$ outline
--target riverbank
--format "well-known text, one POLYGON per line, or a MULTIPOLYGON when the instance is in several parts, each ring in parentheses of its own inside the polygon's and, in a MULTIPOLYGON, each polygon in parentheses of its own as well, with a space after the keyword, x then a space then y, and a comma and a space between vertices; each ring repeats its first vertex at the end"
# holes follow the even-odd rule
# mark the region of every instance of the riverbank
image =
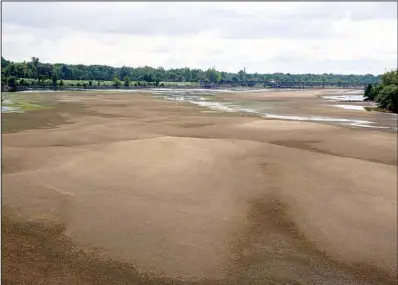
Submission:
MULTIPOLYGON (((223 112, 187 103, 156 99, 148 94, 55 92, 36 97, 34 103, 53 108, 22 113, 3 113, 3 204, 18 216, 4 212, 10 226, 1 237, 8 242, 3 249, 3 278, 11 283, 19 279, 18 269, 23 268, 25 281, 30 284, 80 283, 85 284, 110 284, 110 275, 113 284, 194 284, 240 284, 248 282, 286 284, 303 283, 396 284, 396 173, 397 167, 396 134, 361 128, 354 129, 301 121, 269 120, 233 112, 223 112), (72 264, 74 258, 88 269, 82 271, 72 264), (47 246, 53 246, 55 254, 48 253, 47 246), (61 267, 61 260, 69 261, 61 267), (16 247, 20 255, 14 255, 16 247)), ((318 112, 330 112, 325 106, 318 106, 318 112)), ((263 99, 272 102, 272 94, 267 93, 263 99)), ((293 100, 291 104, 300 110, 300 104, 293 100)), ((350 111, 332 108, 336 113, 350 111)))
MULTIPOLYGON (((49 92, 56 91, 83 91, 106 90, 131 90, 160 89, 204 89, 215 90, 219 89, 242 90, 271 89, 295 89, 299 90, 304 89, 319 89, 318 85, 311 86, 291 85, 293 86, 285 85, 270 85, 266 86, 262 85, 250 86, 245 86, 226 84, 200 85, 202 84, 189 84, 178 83, 174 84, 161 85, 155 86, 156 85, 127 86, 120 86, 116 87, 111 85, 103 85, 99 86, 95 85, 77 86, 54 86, 50 85, 42 87, 38 86, 31 87, 27 86, 17 86, 14 90, 7 86, 6 85, 2 92, 19 92, 23 91, 38 92, 45 91, 49 92)), ((333 89, 350 90, 354 89, 363 90, 364 86, 338 87, 334 85, 326 86, 321 89, 333 89)))

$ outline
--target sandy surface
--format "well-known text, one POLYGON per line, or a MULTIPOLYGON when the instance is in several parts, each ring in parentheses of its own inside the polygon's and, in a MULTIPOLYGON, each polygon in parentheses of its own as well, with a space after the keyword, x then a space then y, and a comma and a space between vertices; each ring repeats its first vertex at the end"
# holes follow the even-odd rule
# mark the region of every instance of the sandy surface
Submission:
MULTIPOLYGON (((26 284, 72 284, 112 284, 177 284, 197 281, 204 284, 396 284, 397 220, 397 134, 365 129, 355 129, 304 122, 269 120, 229 113, 203 113, 205 109, 187 104, 160 100, 138 94, 102 94, 78 93, 49 95, 51 100, 60 99, 53 109, 4 116, 3 153, 3 204, 9 209, 5 216, 17 213, 24 227, 15 233, 13 221, 3 237, 9 243, 6 248, 15 248, 15 244, 48 243, 62 239, 87 252, 81 264, 95 264, 104 259, 112 261, 83 271, 75 265, 49 266, 67 258, 73 250, 59 242, 63 247, 55 257, 44 250, 32 254, 32 246, 22 246, 20 255, 6 250, 3 268, 8 284, 18 279, 23 267, 26 284), (20 258, 26 254, 37 257, 46 269, 38 269, 20 258), (62 229, 54 235, 51 231, 31 231, 30 227, 61 225, 62 229)), ((288 99, 297 93, 285 92, 284 97, 288 99)), ((302 92, 307 96, 317 96, 312 92, 302 92)), ((337 109, 333 112, 351 112, 337 109)))
MULTIPOLYGON (((342 108, 338 108, 335 106, 345 105, 349 107, 356 106, 372 106, 370 102, 340 102, 327 99, 327 97, 346 96, 361 96, 361 90, 327 89, 301 90, 288 91, 283 89, 279 91, 237 93, 233 94, 227 93, 222 93, 217 96, 228 102, 236 102, 248 108, 252 108, 266 114, 279 115, 290 117, 312 118, 316 120, 320 118, 335 119, 340 120, 342 119, 355 120, 361 125, 367 122, 372 122, 369 127, 373 126, 381 127, 377 130, 391 131, 396 133, 397 127, 397 114, 377 112, 370 112, 363 110, 349 110, 342 108)), ((338 122, 317 121, 320 123, 336 125, 338 122)))
POLYGON ((325 96, 329 95, 332 96, 344 94, 346 95, 355 94, 359 91, 358 90, 352 89, 289 89, 269 89, 269 91, 261 92, 239 92, 232 94, 228 93, 220 94, 224 97, 230 97, 250 99, 266 99, 279 98, 277 99, 286 98, 292 99, 303 98, 311 98, 319 96, 325 96))

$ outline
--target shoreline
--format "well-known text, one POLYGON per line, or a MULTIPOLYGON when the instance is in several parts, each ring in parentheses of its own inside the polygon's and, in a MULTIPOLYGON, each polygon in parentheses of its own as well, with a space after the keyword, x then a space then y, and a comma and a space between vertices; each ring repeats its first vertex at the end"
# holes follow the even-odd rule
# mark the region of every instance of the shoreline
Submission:
POLYGON ((14 91, 1 91, 7 93, 32 91, 36 92, 43 91, 47 92, 54 91, 84 91, 107 90, 113 91, 118 90, 134 90, 157 89, 196 89, 217 90, 221 89, 236 90, 255 90, 260 89, 283 90, 304 90, 329 89, 352 90, 352 89, 359 90, 363 90, 363 87, 344 87, 328 86, 324 88, 320 88, 319 86, 297 87, 288 87, 280 86, 282 87, 268 86, 258 86, 256 87, 240 86, 222 85, 209 87, 203 86, 177 85, 170 85, 166 86, 128 86, 130 87, 120 86, 119 88, 112 86, 88 86, 84 88, 82 87, 72 87, 68 86, 62 87, 59 86, 55 87, 50 86, 44 87, 19 87, 14 91))
MULTIPOLYGON (((263 117, 269 119, 301 121, 312 121, 322 123, 335 124, 342 124, 359 127, 366 127, 376 129, 387 129, 391 128, 395 131, 397 130, 396 125, 386 127, 375 125, 358 113, 356 117, 352 115, 359 111, 364 112, 368 112, 363 106, 370 103, 362 101, 361 106, 357 107, 355 97, 363 97, 360 95, 353 95, 359 92, 351 89, 342 92, 338 89, 332 89, 328 90, 322 89, 307 89, 303 90, 291 89, 281 89, 277 90, 269 89, 243 89, 239 90, 229 89, 215 89, 211 90, 198 88, 194 89, 148 88, 149 89, 129 90, 101 90, 101 96, 107 94, 149 94, 154 97, 174 101, 185 102, 212 110, 218 112, 231 112, 263 117), (286 100, 296 100, 301 107, 299 109, 307 108, 307 112, 298 112, 297 108, 292 108, 284 110, 275 109, 275 110, 268 109, 262 110, 263 107, 272 106, 276 101, 280 104, 285 104, 286 100), (312 111, 313 106, 328 103, 334 109, 343 109, 350 110, 350 112, 340 112, 330 109, 329 111, 330 115, 324 112, 312 111), (245 106, 247 100, 259 103, 245 106), (346 102, 345 98, 349 98, 347 105, 336 104, 346 102), (315 99, 323 100, 314 105, 317 102, 315 99), (335 113, 341 116, 334 116, 335 113), (302 104, 300 100, 304 100, 302 104)), ((16 92, 19 99, 13 100, 11 95, 3 97, 2 113, 23 112, 26 110, 37 110, 43 107, 32 102, 21 100, 21 98, 30 98, 30 94, 61 94, 68 93, 68 91, 50 91, 46 92, 40 91, 24 92, 16 92)), ((69 93, 83 96, 86 94, 93 94, 96 92, 88 89, 82 92, 78 91, 69 93)), ((320 105, 323 109, 327 106, 320 105)))

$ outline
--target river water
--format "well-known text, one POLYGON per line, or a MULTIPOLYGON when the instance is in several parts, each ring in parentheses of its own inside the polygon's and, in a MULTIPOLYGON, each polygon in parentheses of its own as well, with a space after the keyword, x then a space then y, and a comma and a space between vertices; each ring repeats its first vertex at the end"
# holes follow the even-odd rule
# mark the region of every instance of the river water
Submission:
MULTIPOLYGON (((346 92, 340 95, 319 96, 315 98, 295 99, 255 99, 246 100, 226 99, 228 93, 237 93, 242 92, 247 93, 249 91, 229 90, 210 90, 206 89, 188 90, 159 89, 149 91, 156 97, 175 101, 186 102, 211 109, 216 111, 248 113, 269 119, 304 121, 309 121, 351 127, 397 131, 397 115, 388 113, 372 112, 366 111, 365 107, 375 106, 373 103, 363 101, 362 91, 356 91, 346 92), (341 110, 339 113, 334 110, 341 110)), ((271 90, 264 89, 262 90, 251 90, 250 92, 266 92, 271 90)))
MULTIPOLYGON (((269 119, 282 120, 308 121, 349 127, 375 129, 397 132, 397 115, 388 113, 374 112, 365 111, 365 107, 372 106, 372 103, 363 101, 363 91, 359 90, 355 90, 349 91, 343 90, 339 93, 327 94, 311 98, 289 98, 288 100, 274 96, 271 98, 258 98, 251 96, 249 100, 242 96, 238 99, 234 96, 229 96, 229 94, 250 93, 266 94, 266 92, 285 91, 285 90, 256 89, 251 90, 243 89, 181 89, 153 88, 149 89, 135 89, 125 90, 121 89, 109 90, 96 90, 95 93, 110 92, 137 93, 148 93, 154 97, 173 101, 186 102, 200 106, 216 112, 236 112, 245 113, 269 119)), ((2 113, 13 112, 19 112, 18 108, 14 106, 8 106, 11 102, 9 98, 3 100, 2 105, 2 113)), ((80 92, 71 92, 75 97, 80 92)), ((288 90, 292 92, 300 92, 300 90, 288 90)), ((36 91, 41 94, 44 91, 36 91)), ((91 93, 94 91, 87 91, 91 93)))

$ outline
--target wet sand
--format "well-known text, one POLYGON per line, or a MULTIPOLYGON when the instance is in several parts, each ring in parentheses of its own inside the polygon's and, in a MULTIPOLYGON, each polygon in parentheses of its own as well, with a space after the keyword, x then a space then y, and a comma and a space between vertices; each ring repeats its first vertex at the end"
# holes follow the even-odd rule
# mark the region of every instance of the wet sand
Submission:
POLYGON ((351 127, 360 128, 371 128, 397 133, 397 114, 377 112, 371 112, 359 109, 348 109, 357 106, 372 106, 371 102, 339 102, 338 98, 350 97, 354 98, 356 97, 363 98, 361 90, 327 89, 315 89, 313 90, 300 90, 286 91, 286 90, 266 92, 256 92, 229 94, 219 94, 218 97, 230 102, 237 102, 250 108, 253 107, 261 113, 269 113, 294 119, 295 117, 300 120, 309 121, 315 121, 318 123, 336 125, 350 125, 350 122, 344 122, 344 120, 352 120, 353 123, 351 127), (346 108, 337 108, 341 106, 346 108))
MULTIPOLYGON (((307 122, 272 120, 234 113, 216 112, 186 103, 155 99, 146 94, 48 93, 45 101, 53 108, 19 114, 3 114, 3 202, 6 229, 3 233, 3 284, 92 284, 232 284, 396 284, 397 220, 396 212, 397 158, 397 140, 396 133, 307 122)), ((318 94, 313 93, 292 99, 295 93, 287 93, 282 96, 297 107, 318 94)), ((320 115, 349 114, 352 110, 322 107, 313 105, 320 115)), ((244 100, 255 100, 250 96, 267 96, 270 101, 275 94, 249 94, 244 100)))

